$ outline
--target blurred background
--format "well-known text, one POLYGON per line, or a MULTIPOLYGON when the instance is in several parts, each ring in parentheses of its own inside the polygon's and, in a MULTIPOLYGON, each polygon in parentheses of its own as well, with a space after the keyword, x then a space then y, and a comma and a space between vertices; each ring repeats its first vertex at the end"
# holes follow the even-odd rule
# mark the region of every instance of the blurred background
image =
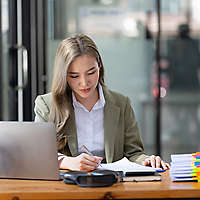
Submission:
MULTIPOLYGON (((76 33, 83 33, 89 35, 96 43, 102 56, 105 69, 105 83, 112 89, 130 97, 140 129, 140 133, 144 143, 145 151, 149 154, 156 154, 156 111, 155 100, 158 94, 158 77, 157 73, 158 67, 155 60, 156 55, 156 39, 158 28, 157 19, 156 0, 39 0, 0 0, 0 26, 1 30, 0 37, 0 120, 9 120, 30 121, 34 120, 34 100, 38 94, 43 94, 50 91, 55 54, 59 43, 65 38, 76 33)), ((170 161, 170 154, 179 153, 188 153, 200 151, 200 47, 199 43, 200 35, 200 0, 160 0, 161 19, 160 66, 161 89, 161 132, 161 155, 165 161, 170 161)))

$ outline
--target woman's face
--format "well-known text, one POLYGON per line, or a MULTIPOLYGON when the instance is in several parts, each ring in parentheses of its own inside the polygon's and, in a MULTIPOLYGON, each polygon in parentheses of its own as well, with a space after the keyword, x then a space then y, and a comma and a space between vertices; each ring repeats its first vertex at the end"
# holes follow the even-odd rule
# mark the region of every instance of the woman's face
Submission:
POLYGON ((97 61, 95 57, 88 55, 82 55, 78 57, 77 57, 69 66, 67 73, 67 81, 69 85, 73 91, 75 95, 77 100, 81 102, 81 100, 85 100, 89 98, 97 98, 98 93, 97 90, 97 86, 99 78, 99 69, 97 61))

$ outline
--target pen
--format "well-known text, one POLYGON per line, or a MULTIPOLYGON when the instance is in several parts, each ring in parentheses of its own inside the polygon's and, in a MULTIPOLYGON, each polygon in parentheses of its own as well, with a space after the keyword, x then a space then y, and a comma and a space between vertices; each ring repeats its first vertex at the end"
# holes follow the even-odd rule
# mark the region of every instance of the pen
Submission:
POLYGON ((161 169, 156 169, 156 172, 165 172, 167 170, 161 169))
MULTIPOLYGON (((91 156, 94 156, 87 148, 85 145, 82 145, 81 148, 84 152, 91 156)), ((100 164, 98 165, 102 167, 102 165, 100 164)))

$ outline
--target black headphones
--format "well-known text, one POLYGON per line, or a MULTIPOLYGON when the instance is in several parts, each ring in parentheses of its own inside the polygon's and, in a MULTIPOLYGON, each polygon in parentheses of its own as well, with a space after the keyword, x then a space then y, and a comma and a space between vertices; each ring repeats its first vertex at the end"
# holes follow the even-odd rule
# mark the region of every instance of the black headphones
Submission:
POLYGON ((76 184, 82 187, 99 187, 110 186, 117 182, 119 177, 120 177, 120 174, 117 172, 109 170, 95 170, 90 172, 76 171, 69 171, 64 173, 63 176, 63 181, 68 184, 76 184))

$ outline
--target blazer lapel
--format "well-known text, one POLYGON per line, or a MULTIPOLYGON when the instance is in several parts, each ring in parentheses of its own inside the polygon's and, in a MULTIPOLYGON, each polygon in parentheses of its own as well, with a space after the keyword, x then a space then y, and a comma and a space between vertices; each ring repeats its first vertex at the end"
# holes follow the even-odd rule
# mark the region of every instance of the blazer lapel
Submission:
POLYGON ((68 144, 70 151, 72 155, 73 156, 77 156, 78 154, 78 145, 77 134, 75 122, 75 117, 73 108, 71 106, 69 118, 67 119, 66 126, 66 131, 68 144))
POLYGON ((106 91, 104 91, 104 95, 106 100, 106 103, 104 109, 104 136, 105 150, 105 154, 107 163, 111 163, 113 160, 115 139, 117 136, 117 131, 118 133, 117 126, 118 122, 119 124, 120 108, 113 103, 106 91))

